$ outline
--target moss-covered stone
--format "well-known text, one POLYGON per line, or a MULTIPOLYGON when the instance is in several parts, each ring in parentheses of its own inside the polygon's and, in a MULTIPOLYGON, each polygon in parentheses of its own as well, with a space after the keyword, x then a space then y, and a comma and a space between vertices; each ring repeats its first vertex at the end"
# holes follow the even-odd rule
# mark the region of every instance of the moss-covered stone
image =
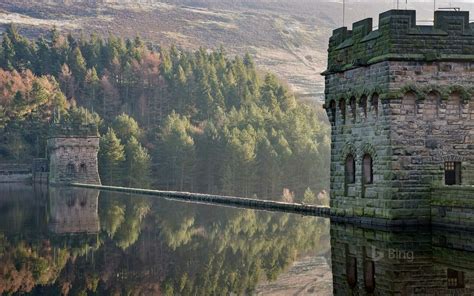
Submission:
MULTIPOLYGON (((462 22, 469 20, 466 12, 437 12, 434 27, 417 27, 414 11, 388 11, 380 16, 379 30, 373 31, 371 21, 365 20, 355 23, 352 31, 342 28, 335 30, 329 42, 328 68, 325 73, 326 95, 325 107, 332 125, 331 204, 337 214, 344 210, 344 215, 365 218, 396 220, 409 224, 424 223, 430 219, 431 205, 438 206, 449 204, 471 206, 469 199, 459 197, 454 201, 445 199, 431 202, 431 187, 444 184, 444 163, 448 161, 462 162, 462 184, 474 186, 474 121, 472 64, 474 59, 473 53, 462 49, 466 47, 474 49, 474 31, 462 22), (363 184, 363 157, 367 154, 371 155, 373 167, 373 184, 363 184), (345 161, 350 154, 355 157, 355 183, 346 185, 345 161)), ((456 216, 449 221, 460 223, 456 216)))

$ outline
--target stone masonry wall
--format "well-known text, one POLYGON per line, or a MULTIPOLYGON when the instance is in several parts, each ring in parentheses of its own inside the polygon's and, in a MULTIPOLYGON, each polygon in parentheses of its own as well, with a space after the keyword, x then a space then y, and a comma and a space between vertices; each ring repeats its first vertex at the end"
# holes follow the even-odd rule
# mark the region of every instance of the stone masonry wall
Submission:
POLYGON ((100 180, 98 170, 97 156, 99 148, 99 137, 56 137, 48 139, 48 147, 50 155, 50 171, 49 182, 55 184, 66 184, 74 182, 93 184, 100 184, 100 180))
POLYGON ((472 99, 471 88, 474 83, 474 66, 465 62, 415 62, 385 61, 368 66, 326 75, 326 108, 331 121, 334 122, 332 131, 331 204, 335 214, 343 216, 374 217, 400 221, 405 224, 424 223, 430 221, 430 187, 444 184, 444 161, 462 161, 462 183, 468 185, 474 184, 474 103, 472 99), (362 156, 368 152, 373 158, 374 183, 362 188, 362 156), (356 155, 356 184, 345 185, 345 160, 348 154, 356 155), (354 121, 351 105, 351 99, 356 100, 355 117, 354 121), (371 101, 376 95, 379 99, 377 108, 371 105, 371 101), (343 119, 343 112, 340 106, 341 102, 345 103, 345 123, 343 119), (367 107, 365 112, 362 103, 367 98, 367 107), (336 105, 335 119, 332 109, 336 105))
POLYGON ((470 89, 474 82, 473 68, 470 63, 462 62, 390 62, 390 87, 391 93, 388 101, 390 112, 389 118, 391 131, 390 135, 393 155, 392 160, 392 166, 393 178, 392 187, 397 189, 391 206, 404 208, 394 212, 393 218, 401 218, 408 219, 426 215, 426 210, 430 204, 430 187, 444 185, 444 162, 449 161, 458 161, 462 163, 462 185, 474 185, 474 103, 470 89))
POLYGON ((432 188, 431 193, 431 210, 432 224, 435 225, 453 228, 470 229, 474 229, 474 186, 442 186, 440 187, 432 188))
POLYGON ((390 124, 388 120, 389 106, 379 98, 377 106, 372 106, 371 101, 378 95, 386 93, 389 87, 389 62, 383 62, 368 67, 352 69, 342 73, 333 74, 326 76, 326 105, 330 119, 333 123, 332 130, 331 177, 331 207, 336 215, 343 216, 361 216, 391 218, 391 213, 387 204, 391 199, 391 163, 390 124), (366 185, 364 198, 362 196, 362 158, 365 152, 372 154, 374 165, 374 184, 366 185), (345 185, 345 159, 350 153, 356 158, 356 179, 355 184, 345 185), (353 96, 357 100, 356 117, 354 121, 350 111, 350 101, 353 96), (359 105, 361 99, 364 95, 367 99, 367 118, 359 105), (343 118, 344 114, 339 106, 342 101, 346 103, 345 122, 343 118), (330 104, 336 104, 335 118, 333 118, 330 104))

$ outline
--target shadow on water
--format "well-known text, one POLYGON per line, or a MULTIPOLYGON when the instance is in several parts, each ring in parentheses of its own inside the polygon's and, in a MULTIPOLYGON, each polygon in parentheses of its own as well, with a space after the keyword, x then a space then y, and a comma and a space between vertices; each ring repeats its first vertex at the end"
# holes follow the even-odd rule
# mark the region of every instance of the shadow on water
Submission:
POLYGON ((392 231, 362 228, 347 224, 330 223, 328 219, 294 214, 231 208, 85 189, 69 188, 38 188, 16 185, 0 187, 0 293, 17 293, 39 295, 75 294, 102 295, 107 294, 224 295, 230 294, 287 295, 335 295, 438 294, 474 294, 474 236, 469 233, 426 228, 392 231))

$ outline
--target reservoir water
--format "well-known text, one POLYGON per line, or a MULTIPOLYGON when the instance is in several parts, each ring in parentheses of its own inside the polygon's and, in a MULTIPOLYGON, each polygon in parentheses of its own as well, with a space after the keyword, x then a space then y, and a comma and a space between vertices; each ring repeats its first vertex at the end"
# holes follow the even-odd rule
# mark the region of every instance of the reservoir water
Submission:
POLYGON ((373 295, 472 295, 474 291, 474 234, 464 231, 418 228, 391 230, 361 228, 348 224, 336 224, 325 218, 176 201, 159 198, 82 189, 33 187, 25 185, 1 185, 0 190, 0 294, 59 295, 170 295, 373 295))

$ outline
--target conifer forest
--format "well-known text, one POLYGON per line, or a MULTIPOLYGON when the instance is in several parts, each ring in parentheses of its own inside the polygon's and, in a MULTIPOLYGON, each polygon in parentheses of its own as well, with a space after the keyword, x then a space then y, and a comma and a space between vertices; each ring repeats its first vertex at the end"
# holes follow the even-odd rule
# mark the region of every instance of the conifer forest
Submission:
POLYGON ((250 54, 244 53, 230 57, 223 46, 215 51, 202 48, 192 53, 173 46, 165 48, 146 43, 139 38, 125 39, 110 35, 106 38, 93 34, 89 36, 64 35, 54 28, 45 35, 33 40, 21 35, 11 24, 4 33, 0 50, 0 128, 2 136, 0 140, 0 160, 29 163, 34 158, 46 157, 46 141, 52 120, 98 125, 100 133, 99 172, 103 184, 220 194, 290 201, 321 202, 315 195, 328 187, 330 136, 323 109, 313 104, 296 98, 287 85, 278 78, 278 73, 269 73, 257 68, 250 54))

